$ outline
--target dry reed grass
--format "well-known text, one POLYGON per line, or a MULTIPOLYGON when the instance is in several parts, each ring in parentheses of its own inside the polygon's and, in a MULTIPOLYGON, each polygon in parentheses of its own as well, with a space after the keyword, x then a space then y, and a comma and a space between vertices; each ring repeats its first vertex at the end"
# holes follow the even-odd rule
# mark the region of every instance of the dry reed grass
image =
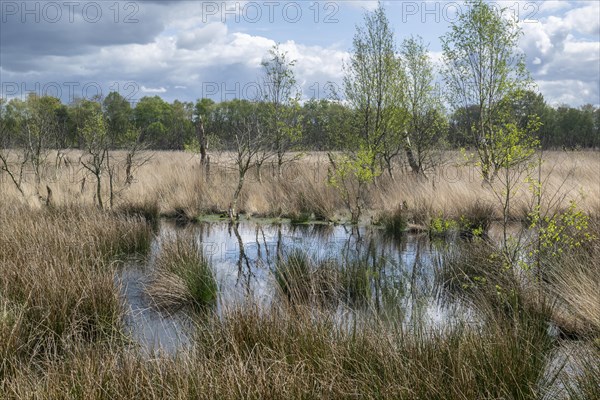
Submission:
POLYGON ((126 399, 138 398, 153 399, 228 399, 251 398, 271 399, 290 398, 379 398, 412 399, 537 398, 544 392, 543 376, 551 343, 536 322, 513 324, 499 320, 489 325, 484 332, 464 326, 447 331, 405 331, 373 320, 356 330, 341 328, 327 315, 320 315, 311 309, 276 307, 262 311, 252 306, 224 310, 222 318, 210 317, 199 324, 195 349, 171 357, 161 356, 145 359, 134 349, 111 345, 75 346, 64 359, 47 362, 39 379, 31 379, 36 366, 23 365, 4 386, 5 399, 37 398, 126 399))
MULTIPOLYGON (((191 216, 207 213, 223 212, 227 210, 237 183, 237 172, 227 152, 213 155, 209 174, 202 170, 197 157, 190 153, 178 152, 154 152, 150 161, 136 171, 134 183, 126 189, 123 185, 123 171, 117 171, 117 204, 140 203, 157 204, 161 213, 168 214, 180 209, 191 216)), ((501 206, 489 187, 483 186, 476 167, 465 165, 458 153, 448 152, 447 161, 426 179, 417 179, 400 165, 393 181, 385 173, 368 192, 366 217, 393 211, 400 204, 406 203, 414 221, 422 224, 433 216, 441 215, 451 218, 459 218, 469 206, 478 203, 491 205, 499 216, 501 206)), ((262 183, 253 172, 248 176, 240 200, 240 211, 257 216, 296 216, 309 213, 320 219, 346 218, 348 213, 339 194, 327 184, 328 164, 325 154, 311 153, 285 166, 283 179, 278 179, 268 164, 264 167, 262 183)), ((546 152, 542 170, 547 201, 552 208, 567 207, 569 200, 575 200, 581 209, 591 214, 600 214, 600 153, 592 151, 575 152, 546 152)), ((48 184, 53 192, 53 200, 56 205, 94 204, 94 190, 91 177, 87 177, 83 186, 84 172, 77 164, 78 152, 72 151, 66 153, 71 162, 67 167, 63 162, 57 169, 52 161, 43 173, 42 186, 48 184)), ((33 187, 33 177, 29 176, 25 188, 27 197, 23 200, 6 175, 0 175, 0 200, 7 203, 24 202, 34 205, 40 203, 36 196, 38 190, 33 187)), ((524 210, 530 209, 531 196, 524 183, 516 195, 510 212, 514 219, 523 219, 524 210)), ((114 151, 115 166, 123 154, 114 151)), ((43 195, 45 189, 38 188, 43 195)))
POLYGON ((124 218, 100 212, 94 208, 75 208, 32 210, 23 206, 0 207, 0 353, 2 357, 0 376, 13 373, 22 363, 50 354, 56 354, 80 340, 91 342, 112 340, 120 335, 122 316, 122 305, 114 281, 115 259, 131 252, 148 250, 151 232, 145 222, 139 219, 124 218))

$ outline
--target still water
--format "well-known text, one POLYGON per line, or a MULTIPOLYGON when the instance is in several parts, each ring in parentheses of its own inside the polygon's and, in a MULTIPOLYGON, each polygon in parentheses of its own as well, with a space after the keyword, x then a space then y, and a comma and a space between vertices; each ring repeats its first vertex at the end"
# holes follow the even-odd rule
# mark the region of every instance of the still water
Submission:
POLYGON ((373 288, 368 307, 349 304, 338 304, 333 312, 342 319, 372 310, 392 311, 395 318, 406 324, 417 319, 423 326, 438 327, 472 318, 469 310, 460 305, 441 301, 435 281, 435 272, 441 262, 441 254, 449 243, 431 243, 426 235, 405 235, 399 238, 391 237, 377 227, 351 227, 340 225, 318 225, 269 224, 258 221, 243 221, 236 226, 225 222, 208 222, 182 227, 163 221, 151 247, 151 252, 145 263, 131 263, 119 273, 118 280, 127 309, 126 324, 133 336, 144 348, 172 353, 190 344, 194 323, 187 311, 168 313, 156 309, 144 291, 153 269, 153 263, 161 249, 161 243, 178 235, 191 235, 210 261, 219 287, 219 296, 215 312, 220 313, 226 307, 250 302, 265 307, 281 298, 275 277, 278 261, 295 251, 302 250, 314 262, 334 260, 343 266, 358 260, 370 266, 369 283, 373 288))

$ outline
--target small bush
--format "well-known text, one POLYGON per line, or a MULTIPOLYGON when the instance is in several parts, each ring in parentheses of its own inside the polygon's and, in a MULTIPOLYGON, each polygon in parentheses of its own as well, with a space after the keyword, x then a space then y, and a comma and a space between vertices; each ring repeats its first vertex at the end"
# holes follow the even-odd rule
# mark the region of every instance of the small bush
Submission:
POLYGON ((461 214, 459 218, 459 226, 461 237, 471 238, 474 237, 486 237, 495 215, 495 210, 494 205, 477 200, 479 201, 470 204, 461 210, 461 214))
POLYGON ((453 232, 458 228, 458 223, 451 219, 447 219, 440 215, 437 217, 435 217, 430 220, 428 230, 430 236, 435 237, 443 237, 449 235, 453 232))

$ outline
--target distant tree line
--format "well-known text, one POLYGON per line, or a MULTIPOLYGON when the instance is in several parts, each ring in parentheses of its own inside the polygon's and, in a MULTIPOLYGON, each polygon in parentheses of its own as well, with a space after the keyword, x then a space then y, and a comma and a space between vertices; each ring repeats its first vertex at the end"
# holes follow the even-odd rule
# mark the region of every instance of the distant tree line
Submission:
MULTIPOLYGON (((538 134, 542 147, 546 149, 600 148, 600 108, 588 104, 577 108, 566 105, 555 107, 548 105, 541 94, 527 91, 521 100, 511 105, 512 114, 520 117, 521 125, 527 124, 527 115, 537 115, 542 125, 539 129, 538 134)), ((470 129, 468 122, 469 118, 461 110, 450 115, 450 125, 448 131, 448 142, 454 147, 463 147, 473 145, 471 137, 468 133, 470 129)), ((478 118, 475 107, 471 107, 471 120, 477 120, 478 118)))
MULTIPOLYGON (((178 101, 168 103, 158 96, 144 97, 133 106, 117 92, 111 92, 106 98, 94 100, 77 100, 67 105, 63 104, 57 98, 32 94, 25 99, 0 100, 0 118, 1 146, 24 146, 30 136, 21 134, 35 127, 46 131, 45 144, 52 148, 83 148, 85 142, 81 132, 84 123, 98 108, 102 111, 110 137, 114 138, 112 146, 119 148, 129 142, 132 130, 139 130, 141 140, 148 148, 158 150, 183 150, 197 145, 196 124, 200 108, 204 110, 204 126, 211 150, 231 150, 234 146, 235 126, 245 114, 258 110, 266 119, 268 102, 253 102, 238 99, 217 103, 207 99, 202 99, 195 103, 178 101)), ((533 114, 539 115, 542 125, 538 133, 543 147, 549 149, 600 148, 600 109, 590 104, 577 108, 564 105, 553 107, 546 104, 541 94, 527 92, 523 99, 512 105, 513 115, 523 115, 522 123, 526 125, 526 116, 533 114)), ((338 150, 343 148, 353 121, 353 111, 339 101, 310 99, 302 104, 298 110, 302 134, 294 145, 297 150, 314 151, 338 150)), ((474 106, 471 116, 460 110, 448 116, 449 122, 438 135, 450 149, 473 146, 469 121, 476 121, 478 117, 474 106)))

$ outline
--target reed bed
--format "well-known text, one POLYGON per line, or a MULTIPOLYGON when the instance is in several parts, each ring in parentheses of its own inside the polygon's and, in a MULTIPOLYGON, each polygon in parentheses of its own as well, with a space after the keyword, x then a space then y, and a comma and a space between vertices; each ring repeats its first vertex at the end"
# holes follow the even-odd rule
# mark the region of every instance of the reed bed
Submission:
MULTIPOLYGON (((237 184, 237 171, 228 153, 213 154, 210 169, 201 167, 197 155, 181 152, 157 152, 143 155, 150 160, 136 171, 131 185, 124 185, 124 172, 118 169, 115 173, 115 206, 131 204, 155 204, 161 214, 172 214, 178 210, 190 216, 211 213, 223 213, 227 211, 237 184)), ((408 222, 427 225, 432 217, 441 216, 458 219, 477 205, 494 209, 493 218, 500 218, 501 206, 489 186, 483 185, 476 166, 465 164, 458 153, 447 152, 446 162, 423 178, 414 177, 402 164, 396 166, 394 180, 385 173, 370 187, 364 200, 366 221, 386 212, 393 213, 399 205, 403 205, 408 222)), ((339 193, 327 184, 328 162, 325 154, 311 153, 285 165, 283 178, 278 178, 268 164, 263 167, 262 180, 252 171, 248 176, 238 205, 242 213, 258 216, 297 218, 303 216, 325 220, 344 220, 348 218, 348 212, 339 193)), ((541 175, 545 185, 546 208, 555 209, 568 206, 570 200, 575 200, 582 210, 590 214, 600 214, 600 184, 597 177, 600 166, 600 156, 594 151, 544 153, 541 175)), ((56 165, 50 155, 39 188, 32 176, 26 176, 25 197, 21 196, 7 176, 0 174, 0 190, 2 201, 26 203, 37 207, 40 203, 38 193, 45 197, 45 184, 53 191, 52 201, 57 205, 93 205, 95 189, 91 179, 77 163, 79 154, 76 150, 65 153, 70 162, 56 165)), ((531 207, 531 195, 526 184, 521 184, 510 210, 512 220, 523 220, 531 207)), ((125 155, 113 151, 113 165, 120 165, 119 161, 125 155)), ((108 197, 108 177, 103 184, 104 198, 108 197)), ((495 192, 501 193, 500 183, 496 182, 495 192)))

